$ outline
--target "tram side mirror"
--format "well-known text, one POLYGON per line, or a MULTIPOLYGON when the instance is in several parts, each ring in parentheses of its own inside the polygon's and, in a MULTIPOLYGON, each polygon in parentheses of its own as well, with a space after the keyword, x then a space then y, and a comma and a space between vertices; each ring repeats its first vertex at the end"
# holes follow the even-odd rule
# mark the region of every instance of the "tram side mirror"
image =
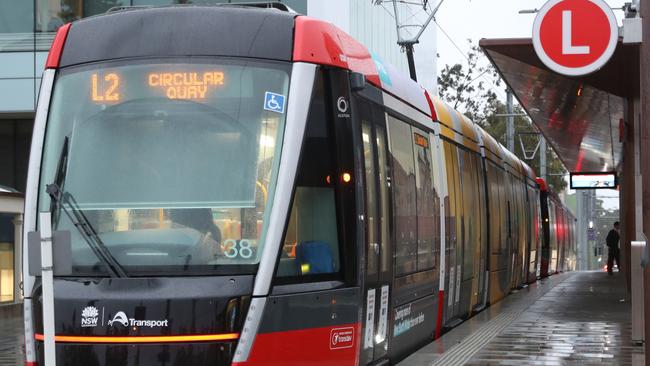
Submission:
POLYGON ((352 90, 355 91, 360 91, 364 89, 366 85, 366 82, 365 77, 363 74, 356 72, 352 72, 350 75, 350 85, 352 90))
MULTIPOLYGON (((55 276, 66 276, 72 274, 71 231, 53 231, 53 272, 55 276)), ((40 231, 28 232, 28 250, 29 272, 30 276, 41 276, 42 272, 41 259, 41 240, 40 231)))

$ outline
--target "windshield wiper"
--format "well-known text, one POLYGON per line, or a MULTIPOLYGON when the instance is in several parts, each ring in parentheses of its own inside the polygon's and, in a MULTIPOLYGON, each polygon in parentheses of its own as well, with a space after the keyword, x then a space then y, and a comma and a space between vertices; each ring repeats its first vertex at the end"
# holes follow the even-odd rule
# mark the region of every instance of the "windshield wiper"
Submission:
POLYGON ((46 193, 51 197, 50 210, 58 223, 61 209, 77 229, 90 248, 96 256, 106 268, 112 277, 128 277, 127 273, 115 258, 111 254, 81 209, 79 209, 76 201, 71 194, 63 191, 62 187, 65 181, 68 152, 68 138, 66 135, 64 142, 60 158, 58 164, 54 182, 51 184, 46 185, 46 193), (57 208, 59 209, 54 215, 57 208))

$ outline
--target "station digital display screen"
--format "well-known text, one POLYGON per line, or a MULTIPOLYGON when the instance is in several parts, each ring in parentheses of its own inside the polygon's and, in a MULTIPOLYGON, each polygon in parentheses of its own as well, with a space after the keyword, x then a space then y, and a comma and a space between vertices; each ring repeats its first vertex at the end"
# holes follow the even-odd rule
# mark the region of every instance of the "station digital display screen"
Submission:
POLYGON ((591 173, 579 172, 572 172, 570 175, 570 189, 616 189, 618 185, 618 181, 616 172, 595 172, 591 173))

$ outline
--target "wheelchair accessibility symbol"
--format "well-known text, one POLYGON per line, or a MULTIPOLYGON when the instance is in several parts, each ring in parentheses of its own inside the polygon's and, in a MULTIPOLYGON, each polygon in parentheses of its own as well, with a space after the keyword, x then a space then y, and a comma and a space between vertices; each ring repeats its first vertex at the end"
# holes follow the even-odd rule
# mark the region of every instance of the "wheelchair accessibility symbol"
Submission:
POLYGON ((283 95, 270 92, 266 92, 265 95, 264 109, 267 110, 279 113, 284 113, 285 105, 285 96, 283 95))

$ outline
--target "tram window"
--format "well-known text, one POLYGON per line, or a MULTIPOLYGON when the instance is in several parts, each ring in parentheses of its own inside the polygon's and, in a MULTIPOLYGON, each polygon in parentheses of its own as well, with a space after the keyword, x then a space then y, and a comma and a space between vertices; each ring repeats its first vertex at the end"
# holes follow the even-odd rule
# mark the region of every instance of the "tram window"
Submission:
POLYGON ((459 160, 461 164, 462 187, 463 195, 464 238, 463 249, 463 265, 462 276, 464 280, 474 277, 474 258, 477 258, 475 251, 478 246, 478 242, 475 230, 477 226, 478 211, 475 207, 478 200, 476 188, 477 188, 474 173, 473 152, 467 151, 463 149, 459 149, 459 160))
POLYGON ((431 144, 423 131, 412 127, 412 131, 414 138, 414 148, 416 167, 417 215, 417 270, 420 271, 432 268, 434 267, 434 250, 436 246, 435 238, 438 230, 438 223, 435 219, 435 207, 438 203, 433 182, 430 148, 431 144))
POLYGON ((435 138, 433 133, 429 134, 432 145, 430 151, 432 154, 432 170, 431 172, 433 177, 432 181, 433 185, 433 198, 434 202, 433 206, 434 214, 434 233, 433 239, 434 267, 439 263, 441 234, 440 219, 441 221, 440 201, 441 171, 440 162, 438 154, 442 154, 444 150, 442 149, 437 149, 433 144, 435 138))
POLYGON ((379 181, 379 192, 381 200, 380 223, 381 246, 380 257, 380 269, 381 273, 389 273, 392 263, 392 254, 390 250, 391 246, 390 225, 391 220, 389 206, 390 185, 388 177, 389 167, 387 146, 385 128, 380 125, 376 125, 375 128, 377 144, 378 167, 379 181))
MULTIPOLYGON (((263 101, 269 92, 286 96, 289 88, 289 68, 285 65, 255 61, 198 58, 184 62, 173 60, 144 60, 136 63, 112 62, 67 68, 58 73, 48 119, 48 127, 43 153, 39 203, 41 210, 49 210, 51 201, 45 190, 45 184, 58 183, 76 202, 76 209, 83 211, 110 252, 129 274, 137 275, 167 273, 178 275, 225 273, 253 273, 260 258, 276 184, 286 114, 265 109, 263 101), (170 70, 189 77, 187 84, 203 82, 206 85, 183 85, 165 90, 151 85, 156 75, 169 74, 170 70), (216 85, 214 74, 225 75, 227 82, 216 85), (202 91, 201 98, 190 99, 191 91, 202 91), (182 99, 171 90, 183 90, 188 99, 182 99), (69 103, 70 97, 79 103, 69 103)), ((72 231, 73 274, 106 276, 107 272, 69 218, 58 209, 53 215, 53 228, 72 231)))
POLYGON ((501 231, 499 225, 501 221, 500 209, 499 182, 497 172, 497 168, 491 161, 487 161, 487 179, 488 195, 489 209, 490 241, 491 254, 500 254, 502 249, 500 244, 501 240, 501 231))
MULTIPOLYGON (((528 234, 527 230, 530 226, 529 210, 526 208, 530 207, 526 204, 527 197, 527 193, 526 191, 527 187, 525 183, 525 178, 522 177, 522 180, 520 181, 519 196, 521 219, 520 217, 520 240, 522 244, 522 253, 525 253, 528 239, 528 234)), ((523 262, 525 255, 521 254, 523 255, 522 260, 523 262)))
POLYGON ((482 166, 481 157, 478 155, 473 155, 473 173, 475 178, 476 184, 477 199, 476 204, 477 210, 476 208, 477 222, 476 229, 477 241, 481 242, 485 239, 483 234, 484 226, 483 218, 484 214, 484 202, 485 204, 484 195, 484 182, 482 170, 482 166))
POLYGON ((289 223, 285 237, 278 270, 278 277, 286 277, 303 276, 338 272, 340 269, 334 193, 332 187, 297 187, 295 194, 289 223))
POLYGON ((377 230, 379 221, 378 223, 377 207, 378 203, 376 197, 376 181, 375 176, 377 171, 375 165, 374 156, 375 144, 372 144, 373 135, 370 122, 364 119, 362 122, 362 139, 364 155, 365 185, 366 225, 366 250, 368 254, 366 256, 367 275, 372 275, 376 274, 378 265, 376 255, 371 254, 376 250, 371 246, 380 243, 377 230))
POLYGON ((501 232, 500 244, 502 253, 507 253, 508 247, 508 241, 510 236, 509 231, 509 214, 508 207, 509 195, 507 179, 507 174, 503 169, 498 169, 497 172, 499 183, 499 198, 500 196, 499 207, 501 220, 498 224, 501 232))
POLYGON ((460 192, 457 192, 455 182, 458 178, 456 174, 457 169, 454 169, 454 165, 458 162, 454 155, 456 152, 456 148, 450 142, 443 140, 444 151, 446 163, 446 172, 448 192, 448 197, 445 198, 445 211, 446 219, 445 223, 446 227, 446 253, 449 259, 454 255, 459 234, 457 230, 458 211, 456 196, 460 192))
MULTIPOLYGON (((461 252, 462 254, 463 244, 463 240, 467 240, 463 232, 463 201, 462 180, 460 166, 461 162, 461 158, 459 154, 459 147, 451 142, 450 144, 451 158, 449 163, 453 172, 453 183, 454 197, 455 213, 454 221, 455 227, 455 231, 453 247, 453 254, 457 259, 461 252)), ((462 263, 456 262, 456 266, 462 263)))
MULTIPOLYGON (((466 155, 468 163, 468 170, 467 172, 470 182, 469 192, 470 190, 471 204, 464 201, 465 205, 469 210, 467 217, 469 218, 468 225, 469 236, 471 241, 468 246, 470 251, 469 257, 480 258, 480 250, 477 230, 479 226, 479 209, 472 207, 479 202, 477 187, 478 188, 475 172, 475 153, 467 150, 466 155)), ((467 260, 467 254, 464 258, 464 263, 467 269, 467 272, 474 274, 474 260, 467 260)))
POLYGON ((314 95, 306 128, 299 168, 297 172, 296 185, 291 212, 284 239, 276 276, 290 282, 301 282, 319 279, 324 275, 330 275, 341 271, 336 209, 335 188, 337 181, 335 177, 333 143, 325 110, 323 80, 320 76, 316 82, 314 95))
POLYGON ((391 148, 391 154, 393 165, 393 178, 395 234, 395 261, 396 275, 403 275, 417 271, 417 257, 418 253, 417 238, 417 224, 415 170, 411 126, 389 115, 387 119, 388 123, 391 148))
POLYGON ((526 237, 525 233, 526 215, 524 207, 524 202, 525 198, 524 187, 524 182, 516 178, 515 178, 517 201, 517 207, 518 215, 516 223, 517 227, 518 239, 519 247, 521 252, 525 252, 525 245, 526 237))

